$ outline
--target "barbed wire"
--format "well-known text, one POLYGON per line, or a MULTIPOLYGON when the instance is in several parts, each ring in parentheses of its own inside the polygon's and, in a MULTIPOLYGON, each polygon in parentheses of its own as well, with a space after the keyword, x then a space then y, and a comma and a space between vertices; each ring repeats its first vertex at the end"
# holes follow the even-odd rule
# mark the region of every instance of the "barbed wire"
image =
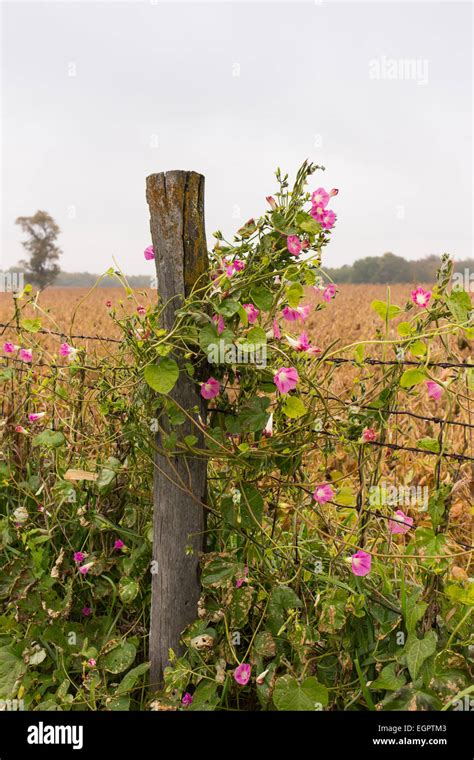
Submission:
MULTIPOLYGON (((432 361, 424 362, 418 362, 410 360, 382 360, 368 357, 361 360, 352 359, 341 357, 322 357, 321 360, 328 363, 340 364, 344 363, 394 366, 409 366, 422 367, 427 366, 445 368, 451 368, 474 369, 474 364, 459 362, 436 362, 432 361)), ((122 343, 123 339, 112 338, 101 336, 95 336, 80 334, 73 334, 69 335, 58 331, 40 329, 34 332, 36 333, 72 339, 99 341, 111 343, 122 343)), ((4 329, 9 328, 15 329, 11 323, 0 323, 0 328, 4 329)))
MULTIPOLYGON (((78 364, 60 365, 52 363, 34 361, 34 363, 26 362, 20 359, 13 357, 0 356, 0 359, 7 362, 14 362, 22 365, 22 367, 15 368, 20 371, 33 371, 37 367, 62 370, 72 369, 79 370, 98 371, 103 370, 103 365, 94 366, 82 364, 78 364)), ((130 370, 132 365, 114 365, 110 368, 116 370, 130 370)))
MULTIPOLYGON (((386 443, 378 441, 364 441, 362 445, 368 445, 381 447, 393 450, 397 450, 406 451, 418 454, 436 456, 440 458, 451 458, 460 461, 469 461, 474 462, 474 457, 469 456, 462 454, 458 454, 450 452, 437 452, 426 449, 422 449, 414 447, 409 447, 393 443, 386 443)), ((333 438, 340 439, 337 435, 328 431, 320 430, 318 434, 333 438)), ((353 443, 357 443, 357 441, 350 441, 353 443)))
POLYGON ((449 362, 434 362, 430 361, 426 362, 417 362, 409 360, 381 360, 373 358, 366 358, 360 361, 356 359, 352 359, 340 357, 336 357, 332 358, 328 357, 323 357, 321 361, 338 364, 346 363, 359 364, 378 365, 399 366, 401 365, 406 366, 425 367, 427 366, 445 368, 463 368, 474 369, 474 364, 457 362, 459 363, 449 362))
POLYGON ((361 405, 356 402, 347 402, 345 404, 367 410, 371 410, 392 415, 397 415, 410 416, 414 418, 439 424, 458 426, 470 429, 474 429, 474 424, 453 420, 449 420, 434 416, 427 416, 419 414, 406 410, 395 410, 384 408, 380 408, 367 405, 361 405))
MULTIPOLYGON (((438 417, 421 415, 407 410, 395 410, 361 405, 356 402, 346 402, 346 404, 368 410, 400 416, 408 416, 435 424, 459 426, 468 429, 474 429, 474 424, 452 420, 447 420, 438 417)), ((98 371, 103 369, 103 365, 96 366, 88 365, 61 365, 44 362, 27 363, 15 357, 0 356, 5 363, 14 362, 23 366, 15 369, 24 372, 33 371, 36 367, 47 368, 51 370, 62 370, 71 369, 91 371, 98 371)), ((393 450, 399 450, 419 454, 437 456, 443 458, 450 458, 460 461, 474 461, 474 457, 450 452, 436 452, 392 443, 388 444, 377 441, 369 441, 363 443, 393 450)), ((39 330, 42 334, 81 339, 86 339, 117 343, 121 343, 121 340, 96 336, 79 335, 75 336, 53 331, 39 330)), ((426 364, 411 362, 385 361, 368 358, 363 363, 372 364, 387 364, 392 365, 405 364, 417 366, 426 366, 426 364)), ((429 366, 474 368, 474 365, 443 362, 429 362, 429 366)), ((340 358, 324 359, 324 361, 336 363, 357 363, 356 360, 340 358)), ((113 366, 113 370, 130 370, 130 365, 113 366)), ((339 437, 327 431, 317 431, 323 435, 334 438, 339 437)), ((0 323, 0 327, 11 327, 4 323, 0 323)), ((92 386, 83 386, 93 390, 92 386)), ((51 373, 45 376, 52 377, 51 373)))
MULTIPOLYGON (((40 329, 35 331, 35 334, 53 335, 59 337, 68 338, 72 340, 77 339, 99 341, 111 343, 122 343, 124 340, 101 336, 95 336, 76 334, 69 335, 58 331, 40 329)), ((0 323, 0 328, 4 329, 9 328, 16 329, 11 323, 0 323)))
MULTIPOLYGON (((392 415, 405 416, 410 416, 417 419, 438 424, 457 426, 469 429, 474 429, 474 424, 452 420, 447 420, 439 417, 422 415, 406 410, 397 410, 375 407, 368 405, 362 405, 355 402, 345 402, 346 405, 353 406, 358 408, 392 415)), ((7 362, 15 362, 22 366, 15 368, 17 371, 24 372, 33 371, 37 367, 64 370, 70 369, 92 371, 97 371, 104 368, 100 366, 82 365, 59 365, 42 362, 28 363, 13 357, 0 356, 0 360, 7 362)), ((130 369, 130 365, 118 365, 111 368, 114 370, 126 370, 130 369)), ((222 408, 218 408, 215 410, 230 414, 229 410, 222 408)), ((53 374, 45 374, 44 377, 53 377, 53 374)), ((90 387, 91 391, 96 388, 90 387)))

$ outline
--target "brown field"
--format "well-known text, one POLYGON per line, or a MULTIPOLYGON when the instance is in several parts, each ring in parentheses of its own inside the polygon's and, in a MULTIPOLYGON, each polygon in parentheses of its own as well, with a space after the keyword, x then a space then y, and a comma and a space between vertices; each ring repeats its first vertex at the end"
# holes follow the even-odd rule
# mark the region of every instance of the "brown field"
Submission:
MULTIPOLYGON (((67 333, 121 337, 108 316, 106 301, 111 300, 115 308, 122 305, 125 310, 132 311, 137 303, 146 305, 155 301, 156 296, 153 290, 135 291, 133 296, 128 299, 121 288, 99 288, 91 291, 87 288, 53 288, 48 289, 42 293, 39 302, 41 309, 49 314, 51 329, 54 322, 58 330, 67 333)), ((386 285, 342 285, 335 301, 330 307, 313 314, 306 323, 307 332, 311 334, 313 341, 323 346, 339 338, 341 345, 360 340, 373 338, 376 327, 380 327, 380 319, 370 308, 370 304, 373 299, 386 300, 387 289, 386 285)), ((390 285, 391 301, 401 306, 409 299, 411 287, 409 284, 390 285)), ((14 313, 13 300, 10 294, 0 294, 0 321, 4 323, 12 319, 14 313)), ((21 313, 24 318, 40 315, 31 306, 21 313)), ((315 303, 321 302, 321 298, 311 293, 308 298, 315 303)), ((397 334, 392 327, 393 338, 397 334)))
MULTIPOLYGON (((121 338, 121 334, 110 318, 106 302, 110 299, 118 314, 134 312, 138 304, 149 305, 155 301, 156 293, 152 291, 137 291, 127 297, 120 288, 81 289, 49 288, 40 296, 38 308, 20 303, 21 318, 40 316, 43 328, 73 335, 121 338)), ((329 307, 313 313, 306 322, 305 329, 314 344, 324 349, 338 341, 334 347, 340 349, 355 342, 375 339, 377 328, 383 327, 381 320, 369 306, 373 299, 387 300, 387 287, 382 285, 344 285, 329 307)), ((445 397, 439 404, 434 404, 424 392, 413 396, 401 392, 400 408, 420 415, 443 417, 470 424, 474 423, 472 391, 468 389, 462 372, 456 383, 456 401, 449 404, 445 397)), ((457 483, 450 518, 456 526, 458 539, 471 543, 472 465, 467 462, 458 463, 453 459, 444 461, 442 479, 457 483)), ((433 485, 436 458, 399 450, 393 460, 389 454, 384 469, 388 478, 397 476, 401 482, 433 485)), ((386 440, 388 444, 416 447, 422 436, 438 437, 438 423, 405 416, 393 416, 386 440)), ((330 382, 330 390, 340 398, 349 400, 356 384, 360 381, 376 385, 381 372, 381 367, 341 365, 335 370, 330 382)), ((431 360, 474 363, 474 352, 470 343, 453 338, 449 339, 449 354, 444 347, 432 347, 431 360)), ((471 456, 474 452, 472 428, 448 426, 446 430, 446 451, 471 456)), ((8 294, 0 294, 0 323, 10 323, 8 328, 0 327, 1 341, 16 338, 13 298, 8 294)), ((114 364, 114 345, 77 338, 73 345, 86 347, 89 356, 114 364)), ((410 296, 411 285, 391 285, 391 302, 403 307, 410 296)), ((35 334, 32 338, 54 354, 58 352, 60 338, 35 334)), ((347 454, 335 454, 332 464, 333 469, 348 468, 357 463, 347 461, 347 454)), ((366 357, 380 358, 382 349, 376 345, 366 345, 366 357)), ((433 376, 442 381, 449 380, 450 369, 433 368, 433 376)), ((307 297, 316 304, 322 302, 321 296, 311 291, 307 297)), ((395 319, 390 325, 390 338, 397 338, 395 319)), ((393 349, 388 348, 386 359, 394 359, 393 349)), ((350 350, 344 355, 354 358, 350 350)), ((291 332, 299 332, 291 325, 291 332)))

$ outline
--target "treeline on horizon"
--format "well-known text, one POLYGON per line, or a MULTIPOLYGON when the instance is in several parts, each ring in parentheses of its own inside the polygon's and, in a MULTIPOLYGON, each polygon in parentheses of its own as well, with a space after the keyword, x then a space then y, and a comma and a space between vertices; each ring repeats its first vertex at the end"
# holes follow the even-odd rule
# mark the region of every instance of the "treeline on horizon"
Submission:
MULTIPOLYGON (((380 256, 365 257, 356 261, 352 264, 336 268, 323 267, 325 272, 330 280, 338 284, 346 283, 359 284, 415 283, 430 283, 436 279, 436 272, 440 265, 441 257, 433 254, 422 259, 410 261, 400 256, 388 252, 380 256)), ((465 269, 474 272, 474 259, 467 259, 454 262, 454 272, 464 275, 465 269)))
MULTIPOLYGON (((365 257, 357 260, 352 264, 336 268, 322 267, 328 279, 337 284, 349 283, 354 284, 423 283, 430 283, 436 279, 436 272, 440 265, 441 257, 436 255, 431 255, 422 259, 410 261, 400 256, 388 252, 380 256, 365 257)), ((60 271, 52 284, 53 287, 90 287, 97 283, 99 287, 120 287, 121 283, 118 278, 103 276, 98 283, 100 275, 87 272, 70 272, 60 271)), ((149 275, 126 275, 129 285, 134 289, 156 288, 156 278, 154 272, 149 275)), ((467 259, 454 262, 454 272, 463 275, 466 269, 474 273, 474 259, 467 259)), ((12 267, 10 271, 21 271, 21 267, 12 267)))

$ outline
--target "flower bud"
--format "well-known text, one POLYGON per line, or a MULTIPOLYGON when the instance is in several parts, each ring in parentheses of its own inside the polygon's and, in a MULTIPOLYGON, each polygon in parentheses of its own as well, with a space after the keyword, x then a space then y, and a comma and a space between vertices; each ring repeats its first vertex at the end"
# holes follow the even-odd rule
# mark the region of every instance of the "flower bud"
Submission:
POLYGON ((259 674, 256 678, 256 682, 258 685, 262 685, 264 682, 264 680, 269 671, 269 669, 266 669, 266 670, 259 674))

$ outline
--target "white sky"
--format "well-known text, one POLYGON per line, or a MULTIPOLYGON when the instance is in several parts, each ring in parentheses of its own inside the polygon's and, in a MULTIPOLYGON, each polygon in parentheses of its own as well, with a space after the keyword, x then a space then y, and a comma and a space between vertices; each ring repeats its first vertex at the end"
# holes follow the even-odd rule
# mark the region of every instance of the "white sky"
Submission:
POLYGON ((127 273, 148 273, 154 266, 143 259, 143 248, 150 243, 144 179, 151 172, 172 169, 193 169, 206 175, 206 211, 208 244, 216 227, 228 233, 265 209, 265 196, 276 189, 273 173, 277 165, 292 175, 305 157, 327 166, 313 186, 340 187, 340 195, 330 203, 339 215, 338 224, 323 261, 328 267, 390 250, 411 259, 447 250, 459 259, 472 256, 472 5, 466 2, 378 3, 350 2, 181 3, 145 2, 2 2, 2 137, 1 268, 12 266, 23 254, 15 218, 44 208, 62 227, 63 270, 103 272, 116 257, 127 273), (398 79, 370 78, 371 60, 383 67, 383 60, 418 61, 419 77, 398 79))

